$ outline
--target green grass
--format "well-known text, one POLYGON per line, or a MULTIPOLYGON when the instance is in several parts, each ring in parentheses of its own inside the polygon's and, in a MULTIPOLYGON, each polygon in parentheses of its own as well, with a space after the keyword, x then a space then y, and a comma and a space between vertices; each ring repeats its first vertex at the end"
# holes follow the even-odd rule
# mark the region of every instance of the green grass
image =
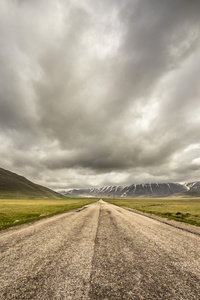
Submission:
POLYGON ((50 216, 68 211, 69 210, 78 208, 83 206, 98 201, 95 199, 87 199, 69 199, 49 200, 39 199, 35 200, 31 199, 0 199, 0 230, 5 229, 9 227, 19 225, 24 223, 31 222, 50 216))
MULTIPOLYGON (((19 225, 24 223, 31 222, 50 216, 68 211, 69 210, 78 208, 88 204, 96 202, 99 199, 88 199, 84 198, 78 199, 73 198, 71 199, 67 198, 67 199, 50 200, 38 199, 0 199, 0 230, 13 226, 19 225)), ((104 199, 105 201, 123 207, 125 207, 171 219, 195 225, 200 226, 200 199, 173 199, 166 198, 162 199, 104 199)))
POLYGON ((123 207, 131 208, 132 209, 143 212, 156 215, 170 219, 187 223, 198 226, 200 226, 200 198, 192 199, 174 199, 165 198, 161 199, 103 199, 106 201, 113 204, 123 207))

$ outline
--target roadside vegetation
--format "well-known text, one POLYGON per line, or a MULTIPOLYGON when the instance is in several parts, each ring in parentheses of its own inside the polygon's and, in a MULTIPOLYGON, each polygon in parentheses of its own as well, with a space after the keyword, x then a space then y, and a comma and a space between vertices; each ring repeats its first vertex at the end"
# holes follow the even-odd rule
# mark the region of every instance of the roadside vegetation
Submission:
POLYGON ((57 214, 65 212, 69 210, 75 209, 97 201, 97 199, 71 199, 66 199, 53 200, 35 199, 0 199, 0 230, 5 229, 9 227, 19 225, 24 223, 31 222, 47 217, 57 214))
POLYGON ((176 199, 172 198, 154 199, 140 199, 134 198, 136 199, 103 199, 106 201, 113 204, 118 206, 130 208, 135 210, 147 213, 156 215, 161 217, 187 223, 198 226, 200 226, 200 198, 192 199, 176 199))

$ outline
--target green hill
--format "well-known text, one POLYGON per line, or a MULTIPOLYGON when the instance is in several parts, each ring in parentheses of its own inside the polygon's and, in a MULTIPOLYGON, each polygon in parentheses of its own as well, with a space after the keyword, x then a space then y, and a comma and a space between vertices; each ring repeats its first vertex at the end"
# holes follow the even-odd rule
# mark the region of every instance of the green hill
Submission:
POLYGON ((7 170, 0 168, 0 198, 28 198, 26 197, 33 198, 58 198, 62 196, 58 193, 45 187, 35 184, 24 177, 16 174, 7 170))

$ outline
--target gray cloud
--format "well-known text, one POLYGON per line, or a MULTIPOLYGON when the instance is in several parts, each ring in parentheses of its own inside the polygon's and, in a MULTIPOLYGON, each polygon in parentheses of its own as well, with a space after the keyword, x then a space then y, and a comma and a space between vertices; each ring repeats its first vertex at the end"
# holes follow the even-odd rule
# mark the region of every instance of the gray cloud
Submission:
POLYGON ((0 6, 0 141, 1 166, 20 173, 37 182, 53 188, 96 186, 108 184, 124 184, 144 182, 180 181, 200 179, 199 162, 200 93, 198 79, 200 75, 200 25, 200 3, 196 1, 171 0, 113 1, 60 1, 8 1, 2 0, 0 6))

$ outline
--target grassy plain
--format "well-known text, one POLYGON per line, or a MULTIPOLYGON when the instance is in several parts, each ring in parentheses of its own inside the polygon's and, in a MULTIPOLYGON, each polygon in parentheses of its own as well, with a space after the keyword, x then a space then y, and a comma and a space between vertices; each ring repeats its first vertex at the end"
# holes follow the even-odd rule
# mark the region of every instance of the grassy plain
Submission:
POLYGON ((147 213, 156 215, 170 219, 187 223, 198 226, 200 226, 200 198, 186 199, 182 198, 178 199, 171 198, 153 199, 140 199, 104 199, 108 202, 122 207, 127 207, 139 211, 147 213))
POLYGON ((0 199, 0 230, 5 229, 9 227, 19 225, 24 223, 31 222, 50 216, 68 211, 69 210, 78 208, 83 206, 98 201, 95 199, 71 199, 66 199, 53 200, 35 199, 0 199))

